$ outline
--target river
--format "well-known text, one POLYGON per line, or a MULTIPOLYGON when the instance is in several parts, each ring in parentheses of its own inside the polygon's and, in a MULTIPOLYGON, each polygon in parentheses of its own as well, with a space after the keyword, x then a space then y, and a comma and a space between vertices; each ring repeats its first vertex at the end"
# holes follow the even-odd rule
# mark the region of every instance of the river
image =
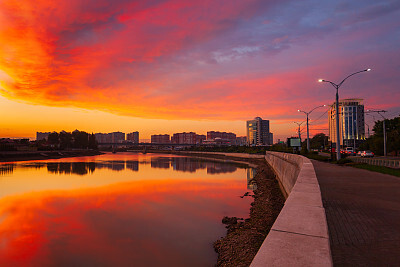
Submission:
POLYGON ((0 266, 212 266, 216 263, 217 255, 213 249, 213 242, 226 234, 226 229, 220 220, 225 216, 248 217, 252 197, 242 197, 247 192, 251 192, 252 187, 248 182, 253 173, 253 169, 243 165, 164 154, 145 154, 128 152, 95 156, 9 163, 0 163, 0 266))

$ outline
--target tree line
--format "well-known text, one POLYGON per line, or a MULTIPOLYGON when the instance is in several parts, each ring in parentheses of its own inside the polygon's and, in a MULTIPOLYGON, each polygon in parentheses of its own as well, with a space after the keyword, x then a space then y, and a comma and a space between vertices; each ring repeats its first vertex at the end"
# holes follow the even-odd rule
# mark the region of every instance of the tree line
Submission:
MULTIPOLYGON (((398 157, 400 150, 400 116, 390 119, 385 119, 386 133, 386 141, 387 153, 398 157)), ((365 142, 360 146, 360 150, 370 150, 378 155, 384 155, 384 143, 383 124, 383 120, 375 122, 373 129, 374 134, 367 138, 365 142)))
POLYGON ((53 147, 60 149, 69 149, 73 148, 80 149, 97 149, 97 143, 94 133, 90 134, 86 132, 76 130, 71 133, 63 131, 59 132, 54 132, 50 133, 47 140, 47 144, 53 147))

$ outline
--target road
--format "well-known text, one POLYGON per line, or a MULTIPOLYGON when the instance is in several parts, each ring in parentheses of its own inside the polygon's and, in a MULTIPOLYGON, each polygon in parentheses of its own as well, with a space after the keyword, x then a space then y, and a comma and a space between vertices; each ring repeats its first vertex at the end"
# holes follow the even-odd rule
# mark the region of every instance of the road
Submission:
POLYGON ((400 178, 392 176, 355 168, 330 164, 312 160, 320 186, 323 202, 326 212, 332 255, 334 266, 399 266, 400 258, 400 178))

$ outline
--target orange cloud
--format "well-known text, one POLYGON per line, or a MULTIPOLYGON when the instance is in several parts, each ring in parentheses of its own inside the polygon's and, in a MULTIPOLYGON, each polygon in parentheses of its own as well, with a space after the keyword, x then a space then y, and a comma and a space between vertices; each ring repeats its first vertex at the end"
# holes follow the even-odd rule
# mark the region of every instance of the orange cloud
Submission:
POLYGON ((398 56, 394 31, 398 28, 389 10, 396 10, 396 6, 389 8, 393 3, 378 4, 382 10, 375 16, 367 16, 376 6, 365 5, 357 11, 362 19, 354 20, 354 13, 339 11, 343 25, 333 23, 338 7, 331 3, 323 5, 324 12, 318 12, 322 6, 294 8, 291 1, 212 1, 190 2, 181 0, 129 1, 90 0, 86 1, 72 0, 64 2, 45 0, 35 1, 23 0, 19 1, 5 0, 0 3, 0 94, 10 99, 43 105, 61 107, 75 107, 110 112, 121 115, 146 118, 203 120, 244 120, 258 115, 273 120, 292 121, 298 107, 334 101, 333 92, 315 82, 323 73, 330 79, 340 79, 344 75, 369 66, 372 62, 377 71, 375 78, 358 79, 357 87, 349 81, 346 85, 362 89, 362 93, 353 90, 351 97, 362 95, 374 102, 377 87, 385 88, 386 95, 380 97, 380 103, 398 107, 396 102, 398 78, 395 73, 398 56), (382 21, 377 18, 386 15, 390 17, 382 21))

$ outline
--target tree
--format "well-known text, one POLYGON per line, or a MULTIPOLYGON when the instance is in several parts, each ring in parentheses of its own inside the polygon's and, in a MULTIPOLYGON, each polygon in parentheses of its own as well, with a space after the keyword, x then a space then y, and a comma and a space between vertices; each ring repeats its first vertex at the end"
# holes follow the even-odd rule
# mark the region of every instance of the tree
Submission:
POLYGON ((76 130, 72 133, 73 143, 73 147, 76 148, 82 148, 80 149, 88 148, 89 142, 89 137, 88 133, 81 131, 76 130))
POLYGON ((59 133, 60 147, 62 149, 67 149, 72 148, 72 134, 68 132, 62 131, 59 133))
POLYGON ((328 136, 327 136, 323 133, 319 133, 315 135, 314 136, 310 141, 310 147, 313 149, 319 149, 324 148, 327 144, 328 146, 328 136))
POLYGON ((57 132, 53 132, 49 134, 47 140, 48 144, 53 145, 59 145, 59 134, 57 132))
MULTIPOLYGON (((387 153, 392 153, 397 156, 400 151, 400 117, 396 117, 392 119, 385 120, 386 131, 386 135, 387 153)), ((363 143, 360 147, 360 149, 365 150, 372 150, 375 154, 379 155, 383 155, 384 151, 383 146, 384 146, 383 127, 383 120, 375 122, 373 129, 374 134, 363 143)))
POLYGON ((98 147, 98 145, 94 134, 92 133, 89 137, 89 142, 88 147, 91 149, 97 149, 98 147))

